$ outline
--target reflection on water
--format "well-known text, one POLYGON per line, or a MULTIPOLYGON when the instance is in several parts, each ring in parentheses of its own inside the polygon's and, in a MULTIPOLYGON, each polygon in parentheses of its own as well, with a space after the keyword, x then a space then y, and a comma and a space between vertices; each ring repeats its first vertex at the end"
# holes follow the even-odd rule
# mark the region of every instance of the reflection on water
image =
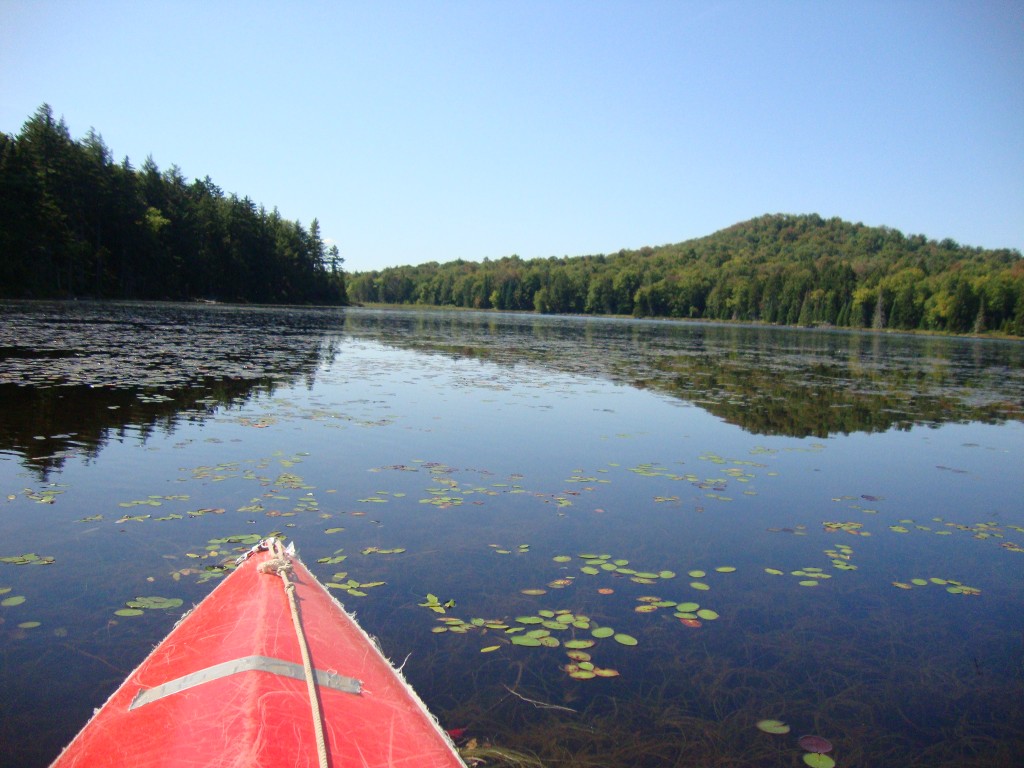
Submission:
POLYGON ((0 599, 25 598, 0 608, 0 764, 44 766, 178 617, 173 609, 124 618, 115 612, 142 595, 198 602, 217 581, 244 536, 276 531, 297 541, 304 558, 398 662, 447 728, 467 728, 465 738, 529 753, 551 766, 773 766, 801 764, 800 734, 824 736, 839 766, 1017 766, 1024 760, 1024 509, 1021 344, 705 325, 442 312, 325 311, 71 304, 6 306, 0 338, 0 599), (765 717, 789 722, 792 733, 774 737, 755 728, 765 717), (576 680, 581 663, 608 674, 576 680))
POLYGON ((968 420, 990 422, 1024 418, 1024 349, 1020 343, 823 331, 815 332, 746 326, 534 316, 445 313, 348 313, 346 332, 374 337, 395 345, 483 359, 503 365, 530 364, 574 374, 602 377, 643 388, 650 388, 698 405, 725 420, 759 434, 815 436, 968 420))
POLYGON ((109 438, 118 438, 129 425, 143 440, 157 430, 172 430, 177 420, 201 421, 220 408, 237 406, 260 394, 272 395, 277 387, 302 381, 311 384, 320 365, 331 362, 336 354, 336 343, 325 336, 343 325, 343 315, 337 310, 299 310, 179 304, 11 303, 2 305, 5 320, 0 335, 0 449, 22 455, 44 478, 72 455, 95 456, 109 438))

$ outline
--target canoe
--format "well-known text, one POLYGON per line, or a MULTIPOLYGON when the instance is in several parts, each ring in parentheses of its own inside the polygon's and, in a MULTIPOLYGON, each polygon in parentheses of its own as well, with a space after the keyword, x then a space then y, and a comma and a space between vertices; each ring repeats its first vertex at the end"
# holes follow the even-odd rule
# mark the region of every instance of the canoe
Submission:
POLYGON ((121 766, 144 768, 167 766, 357 768, 465 768, 452 743, 414 691, 355 620, 279 539, 266 539, 241 558, 239 564, 203 601, 185 616, 96 713, 53 763, 54 768, 121 766))

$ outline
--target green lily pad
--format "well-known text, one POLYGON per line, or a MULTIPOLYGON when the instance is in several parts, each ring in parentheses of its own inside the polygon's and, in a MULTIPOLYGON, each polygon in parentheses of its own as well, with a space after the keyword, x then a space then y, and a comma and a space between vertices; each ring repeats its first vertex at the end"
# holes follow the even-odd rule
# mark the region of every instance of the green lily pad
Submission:
POLYGON ((596 638, 605 638, 613 636, 615 634, 614 630, 610 627, 596 627, 591 632, 592 636, 596 638))
POLYGON ((617 633, 613 635, 613 639, 620 644, 628 646, 636 646, 638 643, 637 639, 627 634, 621 633, 617 633))
POLYGON ((830 757, 828 755, 816 753, 808 753, 803 755, 803 762, 811 768, 833 768, 835 765, 835 761, 830 757))
POLYGON ((154 597, 137 597, 133 600, 126 602, 127 608, 154 609, 168 609, 180 607, 183 603, 183 600, 179 598, 169 598, 153 596, 154 597))
POLYGON ((501 645, 494 645, 488 646, 480 649, 480 653, 487 653, 495 651, 499 649, 501 645))
POLYGON ((732 566, 721 566, 715 568, 716 572, 723 573, 731 573, 736 571, 736 568, 732 566))
POLYGON ((690 586, 694 589, 700 591, 706 591, 710 589, 709 585, 705 583, 696 581, 690 583, 690 586))
POLYGON ((586 639, 576 639, 572 640, 569 640, 564 643, 564 647, 570 649, 584 649, 593 647, 596 643, 592 640, 586 639))
POLYGON ((696 611, 696 615, 700 618, 707 620, 714 620, 719 618, 719 614, 713 610, 704 608, 696 611))
POLYGON ((511 639, 512 644, 520 646, 533 647, 540 647, 542 644, 539 638, 522 635, 516 635, 511 639))
POLYGON ((6 598, 0 602, 0 606, 9 607, 19 605, 25 602, 26 598, 19 595, 6 598))
POLYGON ((37 621, 27 621, 17 624, 18 628, 25 629, 29 629, 36 628, 41 626, 41 622, 37 621))
POLYGON ((128 616, 136 616, 141 615, 145 612, 143 610, 134 608, 124 608, 114 611, 115 615, 127 617, 128 616))
POLYGON ((790 732, 790 726, 778 720, 772 719, 764 719, 756 722, 756 727, 763 732, 771 734, 785 734, 790 732))
POLYGON ((55 559, 51 556, 40 556, 35 553, 25 553, 25 554, 14 556, 6 556, 0 557, 0 562, 8 563, 17 565, 18 564, 47 565, 53 563, 55 559))
POLYGON ((782 575, 785 573, 779 569, 771 568, 767 568, 767 567, 763 570, 767 573, 771 575, 782 575))
POLYGON ((702 570, 696 569, 688 571, 688 575, 692 578, 702 578, 706 576, 706 572, 702 570))
POLYGON ((679 603, 675 606, 677 611, 682 612, 692 612, 697 611, 700 607, 698 603, 694 602, 683 602, 679 603))

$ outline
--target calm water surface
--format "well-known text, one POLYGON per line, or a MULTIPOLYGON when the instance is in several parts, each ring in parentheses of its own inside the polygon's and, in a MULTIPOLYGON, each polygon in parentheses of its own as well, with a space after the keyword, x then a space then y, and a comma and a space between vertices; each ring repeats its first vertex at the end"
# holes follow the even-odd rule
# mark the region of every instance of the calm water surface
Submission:
POLYGON ((243 538, 277 532, 295 541, 304 559, 397 661, 446 728, 466 728, 465 738, 525 753, 553 766, 801 766, 800 734, 824 736, 839 766, 1018 766, 1024 757, 1024 346, 1018 343, 724 326, 441 312, 302 310, 166 305, 4 304, 0 342, 0 698, 0 764, 45 765, 179 617, 183 608, 116 615, 138 596, 178 597, 190 606, 211 590, 243 538), (791 732, 772 736, 755 727, 764 718, 784 721, 791 732), (424 606, 428 592, 453 605, 442 615, 424 606), (531 632, 540 645, 511 643, 531 632))

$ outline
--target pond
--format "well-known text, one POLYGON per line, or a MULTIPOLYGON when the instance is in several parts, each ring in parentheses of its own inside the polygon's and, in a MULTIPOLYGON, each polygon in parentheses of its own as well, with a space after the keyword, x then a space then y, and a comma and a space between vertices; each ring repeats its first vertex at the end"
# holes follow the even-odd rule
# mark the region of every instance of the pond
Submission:
POLYGON ((0 763, 45 766, 180 616, 214 587, 229 562, 255 536, 282 534, 398 664, 444 726, 468 742, 519 752, 523 766, 797 766, 814 735, 828 741, 837 766, 1018 766, 1024 758, 1024 347, 1013 342, 741 326, 437 311, 79 303, 3 303, 0 349, 0 763))

